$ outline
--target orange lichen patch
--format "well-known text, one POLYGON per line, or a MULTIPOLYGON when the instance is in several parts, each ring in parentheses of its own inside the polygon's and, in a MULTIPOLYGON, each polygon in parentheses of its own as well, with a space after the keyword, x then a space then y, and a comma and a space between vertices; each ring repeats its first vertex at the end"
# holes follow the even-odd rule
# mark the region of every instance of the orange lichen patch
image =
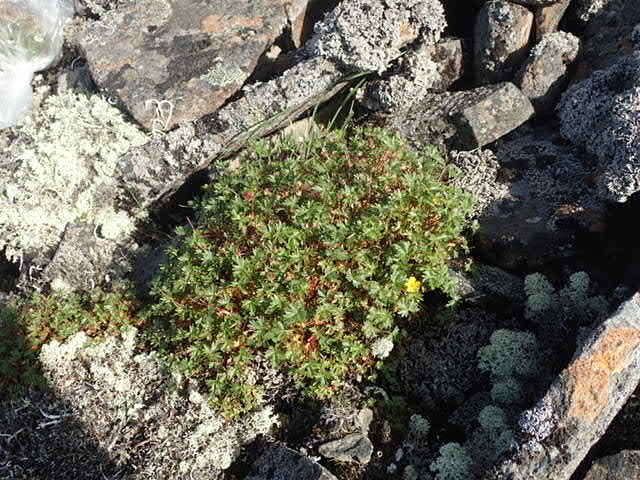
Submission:
POLYGON ((260 28, 263 24, 263 19, 259 17, 255 18, 247 17, 232 17, 220 15, 208 15, 201 20, 201 31, 208 33, 221 33, 240 28, 260 28))
POLYGON ((573 390, 570 397, 568 414, 583 421, 592 422, 598 418, 608 403, 609 397, 611 376, 624 370, 631 360, 631 355, 640 343, 640 330, 629 328, 613 329, 598 341, 594 352, 576 360, 567 370, 569 376, 573 378, 573 390))

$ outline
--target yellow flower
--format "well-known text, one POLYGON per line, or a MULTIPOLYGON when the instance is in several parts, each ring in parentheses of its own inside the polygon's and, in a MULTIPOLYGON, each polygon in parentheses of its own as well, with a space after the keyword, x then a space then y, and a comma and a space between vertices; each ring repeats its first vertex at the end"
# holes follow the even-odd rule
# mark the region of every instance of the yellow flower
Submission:
POLYGON ((416 293, 420 291, 422 286, 422 283, 412 276, 406 281, 405 286, 407 292, 412 293, 416 293))

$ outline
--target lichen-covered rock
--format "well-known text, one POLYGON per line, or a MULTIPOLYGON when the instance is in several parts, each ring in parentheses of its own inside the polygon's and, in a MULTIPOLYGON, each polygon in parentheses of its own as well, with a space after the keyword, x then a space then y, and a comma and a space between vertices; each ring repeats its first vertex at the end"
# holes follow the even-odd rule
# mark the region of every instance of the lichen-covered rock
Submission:
POLYGON ((464 190, 472 195, 474 199, 474 213, 475 217, 481 217, 499 201, 508 197, 508 184, 498 182, 498 174, 501 166, 493 152, 488 149, 476 149, 469 151, 449 151, 449 162, 457 167, 459 174, 452 180, 451 184, 464 190))
POLYGON ((481 147, 498 139, 516 128, 532 117, 534 112, 530 102, 514 84, 508 82, 459 92, 429 93, 418 102, 414 102, 409 109, 398 111, 387 119, 387 124, 413 143, 420 146, 436 144, 459 150, 469 150, 481 147))
MULTIPOLYGON (((596 166, 595 159, 584 154, 579 148, 567 145, 557 132, 544 126, 524 128, 497 142, 493 149, 497 160, 502 167, 499 178, 492 182, 502 186, 503 195, 490 205, 478 219, 479 228, 476 234, 477 253, 484 261, 508 270, 523 268, 529 270, 542 268, 546 262, 552 262, 575 254, 574 246, 577 233, 595 231, 601 227, 606 209, 603 202, 594 196, 591 178, 596 166)), ((491 191, 498 187, 485 186, 491 191)))
POLYGON ((477 84, 487 84, 510 80, 514 71, 526 57, 528 43, 533 22, 533 13, 524 7, 505 0, 491 0, 484 5, 477 16, 474 34, 474 67, 477 84))
POLYGON ((604 13, 610 5, 618 1, 616 0, 573 0, 571 8, 572 10, 572 16, 573 20, 578 21, 580 24, 585 25, 595 18, 604 13))
POLYGON ((69 92, 48 97, 23 128, 14 130, 15 137, 8 155, 0 165, 0 176, 3 180, 0 193, 0 249, 4 248, 8 259, 22 264, 23 271, 33 265, 40 269, 61 241, 67 225, 77 223, 88 224, 98 237, 123 238, 133 230, 135 219, 117 207, 117 184, 115 173, 119 158, 131 148, 145 144, 149 138, 135 127, 125 121, 121 113, 100 96, 87 96, 69 92))
POLYGON ((571 0, 560 0, 555 3, 545 6, 536 9, 534 13, 535 39, 538 43, 546 34, 556 32, 561 21, 567 9, 571 2, 571 0))
POLYGON ((140 0, 135 2, 119 3, 117 8, 104 12, 99 21, 89 22, 80 42, 95 82, 110 95, 119 98, 136 120, 149 130, 167 130, 182 122, 196 119, 215 110, 240 88, 253 71, 260 57, 276 39, 287 23, 287 8, 293 3, 292 11, 298 10, 307 0, 218 1, 204 4, 195 0, 140 0))
POLYGON ((561 123, 561 133, 566 139, 593 154, 599 159, 599 174, 597 178, 598 193, 603 199, 622 202, 640 189, 640 53, 626 57, 608 69, 594 72, 589 78, 571 87, 564 95, 558 106, 558 112, 561 123))
POLYGON ((463 75, 466 61, 469 57, 462 39, 447 39, 432 45, 421 44, 418 48, 401 57, 393 74, 389 78, 373 81, 367 84, 362 103, 368 108, 374 111, 390 112, 396 110, 400 110, 410 107, 412 103, 420 100, 429 91, 444 91, 463 75))
POLYGON ((621 306, 615 314, 595 330, 584 342, 579 345, 571 362, 558 376, 547 392, 532 409, 526 411, 521 416, 516 436, 518 444, 516 449, 505 457, 497 466, 482 477, 486 480, 526 480, 541 478, 568 480, 591 448, 636 388, 640 380, 640 296, 636 294, 621 306))
POLYGON ((40 358, 44 372, 59 397, 69 403, 75 417, 83 423, 100 446, 119 462, 130 465, 135 469, 134 479, 165 479, 218 478, 222 470, 228 468, 239 453, 242 445, 251 441, 258 435, 267 433, 276 421, 270 408, 266 407, 230 423, 213 413, 206 400, 193 389, 187 388, 188 396, 181 389, 181 384, 165 371, 156 353, 136 353, 136 329, 129 329, 119 338, 112 337, 95 345, 84 333, 77 334, 62 344, 55 341, 44 346, 40 358))
POLYGON ((515 82, 526 96, 530 99, 537 115, 545 115, 551 113, 561 94, 569 82, 568 69, 577 57, 580 46, 579 39, 570 33, 556 32, 544 36, 542 40, 532 49, 527 59, 523 64, 520 70, 516 75, 515 82))
POLYGON ((343 2, 314 27, 314 34, 305 47, 309 54, 330 60, 348 72, 370 71, 383 72, 391 61, 400 54, 400 48, 419 37, 426 43, 432 44, 438 41, 446 25, 443 8, 439 0, 391 0, 384 2, 380 0, 351 0, 343 2))

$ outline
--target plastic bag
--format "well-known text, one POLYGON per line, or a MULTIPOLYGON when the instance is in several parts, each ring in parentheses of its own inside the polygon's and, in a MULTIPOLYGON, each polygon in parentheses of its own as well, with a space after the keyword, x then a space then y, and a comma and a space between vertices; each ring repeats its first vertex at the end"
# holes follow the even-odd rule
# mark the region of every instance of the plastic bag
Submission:
POLYGON ((33 101, 31 83, 34 73, 47 68, 57 61, 61 53, 63 41, 63 25, 74 13, 73 0, 0 0, 0 129, 16 125, 21 119, 31 111, 33 101))

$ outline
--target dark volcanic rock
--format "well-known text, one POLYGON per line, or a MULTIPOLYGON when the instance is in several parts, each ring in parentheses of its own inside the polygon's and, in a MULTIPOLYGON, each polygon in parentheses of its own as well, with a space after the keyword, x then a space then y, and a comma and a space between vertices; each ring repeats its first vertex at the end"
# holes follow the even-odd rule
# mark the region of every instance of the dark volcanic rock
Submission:
MULTIPOLYGON (((196 0, 142 0, 122 5, 104 14, 100 20, 88 24, 81 43, 94 79, 99 87, 121 100, 137 121, 149 129, 168 130, 180 122, 193 120, 214 111, 239 89, 253 71, 260 56, 279 35, 287 22, 286 8, 291 2, 282 0, 238 1, 218 1, 205 4, 196 0)), ((294 0, 294 5, 299 6, 308 0, 294 0)))
POLYGON ((563 32, 556 32, 547 35, 533 48, 529 56, 516 76, 515 82, 526 96, 531 100, 537 115, 543 115, 552 113, 556 103, 569 82, 568 69, 577 56, 580 48, 580 40, 571 34, 563 32))
POLYGON ((484 5, 477 16, 474 34, 474 55, 476 82, 480 84, 494 83, 509 80, 514 71, 526 56, 528 43, 533 22, 533 14, 525 7, 511 3, 505 0, 492 0, 484 5))
POLYGON ((487 207, 478 220, 480 227, 476 235, 477 253, 488 262, 508 270, 519 269, 537 270, 554 261, 560 261, 575 254, 575 241, 579 233, 595 231, 602 227, 606 204, 593 196, 593 186, 590 179, 595 167, 595 159, 585 155, 577 148, 565 145, 557 132, 545 127, 538 127, 529 131, 523 130, 497 143, 494 148, 496 157, 502 168, 498 179, 490 183, 496 184, 488 190, 501 193, 493 204, 487 207))
POLYGON ((396 112, 388 119, 389 125, 416 145, 439 144, 455 149, 469 150, 483 146, 494 141, 513 130, 531 118, 534 112, 530 102, 515 85, 507 82, 460 92, 446 92, 438 94, 428 94, 420 100, 414 102, 409 109, 396 112))

